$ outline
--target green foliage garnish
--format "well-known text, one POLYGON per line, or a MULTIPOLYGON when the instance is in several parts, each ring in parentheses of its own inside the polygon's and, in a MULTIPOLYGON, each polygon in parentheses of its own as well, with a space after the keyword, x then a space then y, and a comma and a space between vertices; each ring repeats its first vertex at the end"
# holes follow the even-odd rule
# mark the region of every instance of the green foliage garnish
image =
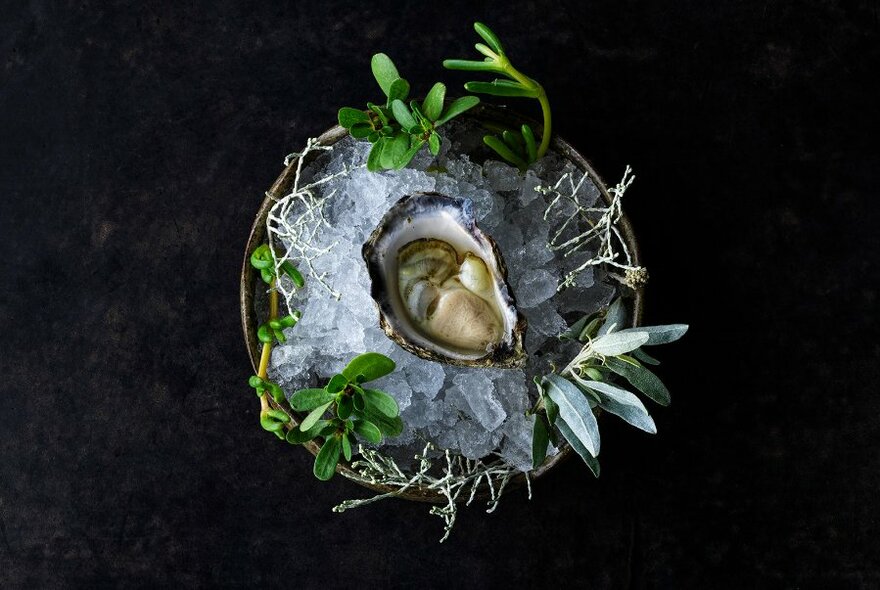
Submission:
POLYGON ((280 403, 284 398, 283 391, 280 386, 272 382, 257 375, 252 375, 248 382, 251 387, 255 389, 258 397, 263 396, 268 391, 276 403, 280 403))
POLYGON ((593 408, 598 407, 649 433, 656 433, 656 426, 639 397, 614 382, 619 377, 652 400, 664 406, 671 402, 668 390, 654 373, 643 366, 642 362, 659 364, 640 347, 672 342, 684 335, 688 327, 682 324, 620 329, 626 322, 626 310, 621 299, 617 299, 602 313, 591 314, 576 322, 560 338, 584 343, 583 349, 561 374, 551 373, 538 382, 539 400, 530 413, 535 414, 533 437, 533 464, 536 469, 546 458, 547 447, 555 426, 598 478, 600 469, 597 458, 600 450, 600 436, 593 408))
MULTIPOLYGON (((251 256, 250 261, 252 266, 260 271, 261 277, 265 283, 269 284, 276 278, 275 259, 272 251, 268 244, 263 244, 254 250, 251 256)), ((290 261, 284 261, 279 265, 282 272, 288 276, 297 288, 302 288, 305 282, 303 276, 290 261)))
POLYGON ((497 35, 486 25, 476 22, 473 27, 486 44, 478 43, 474 46, 484 57, 484 61, 474 61, 454 59, 444 60, 443 64, 447 69, 499 74, 506 77, 493 80, 492 82, 474 81, 467 82, 464 87, 470 92, 505 97, 523 97, 537 99, 541 107, 543 118, 543 127, 541 145, 536 147, 535 135, 529 125, 523 124, 519 130, 504 130, 500 135, 485 135, 483 141, 500 156, 523 171, 531 164, 545 155, 549 147, 552 119, 548 100, 544 89, 537 81, 523 74, 514 67, 507 56, 497 35))
POLYGON ((257 336, 260 342, 271 344, 274 339, 282 343, 287 340, 283 332, 284 329, 295 326, 301 317, 301 312, 297 310, 288 315, 277 319, 271 319, 258 327, 257 336))
POLYGON ((365 111, 349 107, 342 107, 338 113, 339 124, 348 130, 352 137, 369 140, 373 145, 367 161, 367 168, 372 171, 384 169, 400 169, 406 166, 426 144, 433 155, 438 155, 442 140, 436 129, 480 102, 478 97, 468 96, 457 99, 445 107, 446 86, 437 82, 428 93, 423 103, 413 100, 406 103, 410 90, 410 84, 401 77, 391 59, 383 53, 377 53, 371 59, 371 69, 376 80, 386 97, 384 106, 368 103, 365 111))
POLYGON ((371 444, 379 444, 384 436, 398 436, 402 430, 403 424, 399 416, 399 408, 394 398, 382 391, 360 387, 364 383, 378 379, 394 371, 395 365, 394 361, 378 353, 370 352, 359 355, 351 360, 341 373, 331 377, 323 388, 301 389, 291 396, 290 402, 292 409, 309 412, 300 424, 287 433, 286 440, 292 444, 300 444, 322 437, 324 441, 314 463, 314 475, 323 481, 331 478, 341 457, 349 462, 359 436, 371 444))

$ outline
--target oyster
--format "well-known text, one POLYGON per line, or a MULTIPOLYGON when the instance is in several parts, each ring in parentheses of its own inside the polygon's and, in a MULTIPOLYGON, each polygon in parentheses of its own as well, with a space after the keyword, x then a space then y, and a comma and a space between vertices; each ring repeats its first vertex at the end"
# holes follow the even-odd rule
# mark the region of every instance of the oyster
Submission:
POLYGON ((363 254, 371 280, 371 293, 380 311, 380 323, 386 334, 406 350, 423 358, 464 366, 516 367, 525 364, 523 341, 526 323, 516 308, 512 292, 506 280, 506 267, 495 242, 477 227, 472 201, 433 193, 415 193, 400 200, 388 211, 363 247, 363 254))

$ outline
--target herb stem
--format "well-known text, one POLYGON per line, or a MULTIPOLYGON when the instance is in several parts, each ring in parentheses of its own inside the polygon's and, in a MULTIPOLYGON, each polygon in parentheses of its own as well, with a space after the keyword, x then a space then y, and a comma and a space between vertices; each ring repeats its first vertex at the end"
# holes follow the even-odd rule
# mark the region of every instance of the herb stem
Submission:
POLYGON ((539 102, 541 106, 543 121, 542 137, 540 145, 537 152, 537 159, 543 157, 549 149, 551 133, 552 120, 549 102, 544 88, 536 81, 525 75, 516 69, 505 55, 497 55, 498 66, 502 69, 504 73, 535 93, 535 97, 539 102))
MULTIPOLYGON (((278 292, 276 288, 276 279, 273 278, 269 286, 269 320, 277 319, 279 307, 279 299, 278 292)), ((258 376, 263 379, 268 378, 268 366, 271 354, 271 343, 264 343, 262 349, 258 370, 258 376)), ((269 410, 270 406, 268 400, 268 395, 263 395, 259 397, 261 405, 261 411, 269 410)))

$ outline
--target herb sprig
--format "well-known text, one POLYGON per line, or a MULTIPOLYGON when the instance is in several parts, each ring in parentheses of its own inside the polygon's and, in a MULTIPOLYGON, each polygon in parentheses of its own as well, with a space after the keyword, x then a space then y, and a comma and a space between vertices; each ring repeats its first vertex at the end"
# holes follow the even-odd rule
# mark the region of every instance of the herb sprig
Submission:
POLYGON ((666 406, 670 403, 669 391, 656 375, 644 366, 660 363, 641 348, 668 343, 681 338, 688 329, 688 325, 680 324, 619 329, 626 322, 626 310, 620 297, 605 312, 586 316, 574 324, 561 338, 585 343, 583 349, 563 371, 549 374, 535 381, 539 391, 539 400, 530 412, 536 416, 533 434, 533 467, 537 468, 545 460, 549 442, 557 443, 554 426, 584 461, 597 478, 600 472, 598 457, 600 450, 600 438, 594 408, 598 407, 619 417, 631 425, 651 434, 656 433, 656 425, 642 402, 635 394, 616 383, 622 379, 635 389, 659 405, 666 406))
POLYGON ((538 100, 543 115, 543 127, 540 145, 536 146, 535 134, 529 125, 523 124, 519 130, 504 129, 497 135, 485 135, 483 141, 500 156, 523 171, 530 165, 545 155, 549 148, 550 143, 552 119, 550 107, 545 90, 537 81, 527 76, 514 67, 504 50, 499 38, 489 27, 482 23, 474 22, 474 29, 486 43, 477 43, 474 48, 485 57, 483 61, 452 59, 444 60, 443 65, 448 69, 455 70, 496 73, 506 78, 497 78, 491 82, 471 81, 464 85, 465 89, 472 92, 503 97, 524 97, 538 100))
POLYGON ((358 436, 373 444, 379 444, 384 436, 397 436, 402 432, 403 424, 399 416, 399 408, 394 398, 382 391, 365 387, 365 383, 378 379, 392 372, 395 368, 394 361, 378 353, 368 352, 355 357, 340 373, 331 377, 323 388, 312 388, 297 390, 290 399, 291 406, 294 410, 308 413, 299 426, 291 429, 287 434, 287 441, 293 444, 301 444, 320 437, 324 442, 314 464, 314 474, 319 480, 331 479, 341 456, 350 461, 358 436))
POLYGON ((385 53, 376 53, 371 60, 371 69, 376 80, 386 97, 384 106, 368 102, 366 111, 350 107, 342 107, 338 113, 338 121, 354 138, 365 138, 373 144, 367 162, 367 170, 400 169, 406 166, 424 146, 428 145, 430 152, 435 156, 440 152, 441 138, 437 129, 452 119, 477 105, 480 98, 473 96, 460 97, 445 107, 446 86, 439 82, 434 84, 422 103, 416 100, 406 101, 410 92, 410 84, 402 78, 392 60, 385 53))
MULTIPOLYGON (((248 383, 255 391, 261 402, 260 423, 263 429, 292 444, 301 444, 323 438, 323 443, 316 457, 313 470, 317 479, 326 480, 331 478, 341 457, 351 460, 358 437, 377 445, 384 436, 397 436, 404 430, 398 406, 393 397, 377 389, 365 388, 364 384, 389 374, 395 369, 394 361, 376 352, 363 353, 352 359, 341 373, 333 376, 323 388, 298 390, 290 399, 290 408, 295 411, 309 412, 298 426, 292 426, 290 413, 281 408, 285 398, 282 388, 268 379, 268 367, 273 341, 285 342, 284 329, 294 327, 302 315, 298 309, 279 319, 279 296, 276 287, 277 275, 274 254, 268 245, 264 244, 255 249, 250 258, 251 265, 261 272, 261 279, 269 285, 269 319, 257 329, 258 340, 263 344, 257 374, 250 377, 248 383), (272 398, 277 407, 269 405, 268 397, 272 398)), ((299 288, 304 286, 303 276, 288 260, 277 266, 299 288)))

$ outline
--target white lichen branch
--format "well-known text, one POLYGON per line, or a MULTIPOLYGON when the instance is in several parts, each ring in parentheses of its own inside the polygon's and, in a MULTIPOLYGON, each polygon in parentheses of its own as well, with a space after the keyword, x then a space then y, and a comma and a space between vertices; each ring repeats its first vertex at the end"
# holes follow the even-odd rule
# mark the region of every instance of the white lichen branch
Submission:
POLYGON ((587 248, 595 249, 595 253, 587 260, 568 272, 558 286, 558 292, 576 284, 578 276, 591 267, 605 265, 622 270, 624 274, 608 273, 613 277, 634 289, 647 280, 647 272, 645 268, 634 264, 628 248, 617 226, 622 216, 622 199, 626 191, 635 179, 631 167, 627 166, 620 182, 608 190, 612 200, 607 207, 588 207, 583 204, 580 196, 582 187, 589 175, 585 173, 576 181, 573 173, 564 173, 553 186, 538 186, 534 189, 550 199, 543 216, 546 221, 556 212, 564 212, 562 221, 548 240, 548 248, 553 251, 560 251, 566 258, 587 248))
POLYGON ((267 216, 268 243, 275 254, 275 275, 283 278, 277 282, 277 289, 283 296, 289 311, 294 308, 292 301, 297 289, 292 282, 280 269, 281 265, 288 260, 310 276, 337 300, 342 295, 331 286, 326 277, 327 273, 317 271, 314 264, 317 259, 331 251, 336 243, 321 247, 313 246, 322 227, 330 227, 324 213, 326 203, 336 195, 336 190, 323 194, 316 189, 334 179, 347 175, 357 167, 345 166, 341 171, 302 185, 302 170, 307 156, 314 151, 332 152, 333 146, 323 145, 315 138, 309 138, 303 151, 290 154, 285 158, 285 166, 289 166, 293 159, 297 160, 293 184, 288 194, 276 199, 267 216))
MULTIPOLYGON (((360 448, 361 459, 353 463, 352 467, 363 482, 394 487, 395 490, 364 499, 346 500, 333 508, 333 512, 341 512, 385 499, 398 496, 410 489, 432 490, 438 492, 446 500, 443 505, 431 507, 430 513, 441 517, 444 521, 444 534, 439 542, 444 542, 452 532, 459 509, 458 502, 465 490, 469 491, 467 506, 472 503, 481 486, 488 491, 487 513, 494 512, 511 477, 520 471, 500 458, 487 463, 480 460, 469 460, 446 449, 441 456, 445 463, 440 474, 432 473, 431 469, 434 465, 429 456, 435 448, 433 444, 427 443, 422 453, 414 458, 419 461, 419 469, 413 474, 408 474, 398 467, 394 460, 372 449, 360 448)), ((529 500, 531 498, 531 484, 526 474, 529 500)))

